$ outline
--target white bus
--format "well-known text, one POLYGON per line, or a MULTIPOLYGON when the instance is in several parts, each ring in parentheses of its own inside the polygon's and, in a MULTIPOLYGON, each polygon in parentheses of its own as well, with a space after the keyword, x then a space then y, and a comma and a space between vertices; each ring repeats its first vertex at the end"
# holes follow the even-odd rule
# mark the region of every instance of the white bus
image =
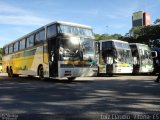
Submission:
POLYGON ((95 56, 94 41, 95 39, 92 30, 90 26, 67 22, 53 22, 34 31, 8 44, 3 47, 3 70, 8 73, 8 76, 11 77, 16 76, 21 74, 26 75, 35 76, 39 76, 41 79, 46 78, 67 78, 72 81, 75 77, 84 76, 96 76, 97 74, 98 68, 95 61, 95 56))
POLYGON ((130 43, 131 51, 132 51, 133 61, 134 61, 133 64, 133 74, 144 73, 149 73, 153 72, 154 69, 152 56, 151 51, 151 50, 148 45, 144 44, 136 43, 130 43))
POLYGON ((98 54, 96 55, 97 57, 99 69, 99 73, 105 73, 109 75, 123 73, 132 73, 133 68, 133 64, 131 50, 129 46, 129 43, 127 42, 122 41, 118 40, 101 40, 97 42, 96 43, 96 50, 98 54))

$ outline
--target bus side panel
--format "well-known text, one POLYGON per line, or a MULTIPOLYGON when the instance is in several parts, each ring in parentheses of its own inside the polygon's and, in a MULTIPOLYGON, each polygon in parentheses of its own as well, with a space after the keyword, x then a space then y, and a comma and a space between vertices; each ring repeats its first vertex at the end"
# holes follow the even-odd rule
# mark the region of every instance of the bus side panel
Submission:
POLYGON ((49 73, 48 58, 48 53, 46 52, 44 52, 44 50, 43 46, 39 46, 39 48, 38 46, 35 52, 35 55, 34 55, 32 64, 31 69, 31 71, 34 71, 34 74, 37 75, 39 74, 37 74, 38 68, 41 64, 42 65, 43 65, 44 72, 44 76, 47 77, 49 77, 49 73))
POLYGON ((16 53, 13 55, 8 55, 3 57, 3 71, 6 72, 8 71, 6 71, 7 65, 9 68, 12 67, 13 73, 14 74, 16 74, 31 75, 36 76, 37 74, 37 72, 39 65, 43 65, 44 71, 44 76, 46 77, 50 76, 47 74, 49 74, 48 59, 48 54, 46 49, 45 51, 47 52, 43 52, 43 46, 38 46, 40 47, 30 49, 30 50, 21 51, 17 53, 16 53))
POLYGON ((19 74, 20 68, 21 70, 21 65, 23 65, 22 60, 23 62, 22 58, 23 59, 21 55, 22 55, 23 52, 19 52, 14 55, 13 56, 13 64, 12 69, 14 74, 19 74))
POLYGON ((3 64, 2 65, 3 72, 7 72, 7 66, 9 69, 11 65, 12 66, 11 62, 12 64, 12 55, 6 55, 8 56, 4 56, 2 59, 3 64))

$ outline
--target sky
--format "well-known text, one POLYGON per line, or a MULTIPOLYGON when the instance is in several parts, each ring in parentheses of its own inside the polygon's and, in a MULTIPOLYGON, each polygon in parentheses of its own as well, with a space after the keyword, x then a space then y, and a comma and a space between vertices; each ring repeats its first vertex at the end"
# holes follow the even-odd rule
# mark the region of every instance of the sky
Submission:
POLYGON ((160 14, 159 13, 160 9, 159 4, 160 6, 160 0, 0 0, 0 47, 2 47, 6 44, 20 37, 37 29, 42 26, 55 21, 62 21, 73 22, 88 25, 92 27, 94 33, 103 34, 112 34, 116 33, 124 35, 131 29, 132 25, 132 16, 133 12, 140 11, 140 10, 148 12, 151 16, 151 24, 156 20, 154 19, 160 18, 160 14))

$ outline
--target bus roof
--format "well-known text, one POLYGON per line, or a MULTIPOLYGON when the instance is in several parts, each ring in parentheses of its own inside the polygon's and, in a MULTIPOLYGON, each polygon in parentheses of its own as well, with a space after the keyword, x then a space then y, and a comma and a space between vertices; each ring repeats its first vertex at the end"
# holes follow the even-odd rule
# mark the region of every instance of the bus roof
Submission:
POLYGON ((80 27, 88 29, 92 29, 92 27, 90 26, 80 24, 76 23, 68 22, 58 21, 54 21, 56 22, 52 22, 48 24, 46 24, 46 25, 39 28, 21 37, 3 46, 4 47, 16 42, 25 38, 28 36, 29 36, 38 31, 47 27, 48 26, 52 25, 53 24, 59 24, 73 26, 80 27))
POLYGON ((46 25, 47 26, 58 23, 59 24, 67 25, 71 26, 75 26, 89 29, 93 29, 91 28, 93 27, 85 25, 71 22, 57 21, 53 22, 52 22, 46 25))
POLYGON ((120 40, 113 39, 110 39, 106 40, 99 40, 99 42, 100 42, 113 41, 114 42, 115 40, 115 42, 128 43, 128 42, 120 40))

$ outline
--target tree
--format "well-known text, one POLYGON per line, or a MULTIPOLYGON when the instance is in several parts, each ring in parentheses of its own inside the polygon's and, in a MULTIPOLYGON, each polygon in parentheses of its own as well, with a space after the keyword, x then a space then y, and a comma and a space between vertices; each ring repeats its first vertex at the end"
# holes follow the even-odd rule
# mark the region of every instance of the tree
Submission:
POLYGON ((127 34, 124 38, 123 36, 123 40, 127 41, 128 42, 133 42, 148 44, 150 46, 156 47, 160 47, 159 38, 160 40, 160 24, 158 25, 157 23, 156 25, 148 26, 135 27, 131 29, 129 35, 127 34))
POLYGON ((100 34, 102 35, 98 34, 95 34, 96 41, 97 40, 102 40, 115 39, 122 40, 123 36, 120 34, 114 33, 116 34, 111 35, 107 34, 100 34))
POLYGON ((116 34, 116 33, 112 35, 111 34, 111 38, 115 39, 122 40, 123 36, 120 34, 116 34))
POLYGON ((159 18, 155 20, 154 23, 155 24, 160 24, 160 18, 159 18))

